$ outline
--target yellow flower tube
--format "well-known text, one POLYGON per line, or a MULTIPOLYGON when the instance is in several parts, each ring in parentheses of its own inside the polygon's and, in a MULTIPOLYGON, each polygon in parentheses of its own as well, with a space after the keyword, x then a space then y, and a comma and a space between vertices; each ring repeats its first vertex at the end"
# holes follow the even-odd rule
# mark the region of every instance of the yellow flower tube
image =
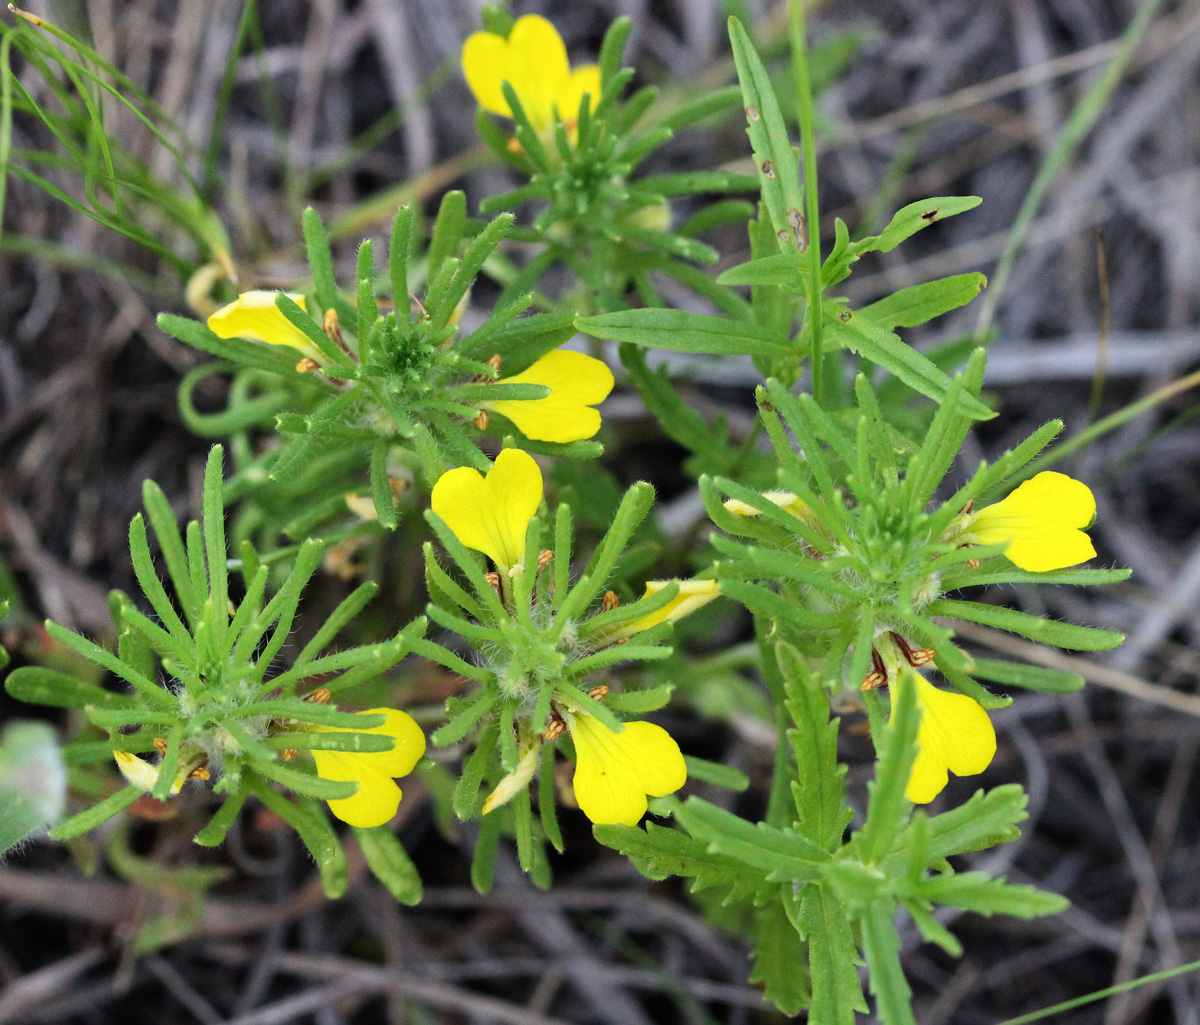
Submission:
POLYGON ((506 449, 500 452, 486 477, 470 467, 460 467, 448 471, 440 477, 434 486, 431 497, 431 508, 464 546, 486 554, 506 574, 523 563, 528 526, 542 500, 543 484, 541 472, 533 458, 521 450, 506 449))
POLYGON ((646 581, 644 598, 649 598, 676 581, 680 585, 677 595, 661 608, 620 625, 612 631, 611 638, 631 636, 664 622, 674 622, 709 603, 721 594, 717 580, 646 581))
MULTIPOLYGON (((240 294, 236 300, 213 313, 207 320, 207 325, 214 334, 224 339, 239 338, 292 347, 312 358, 320 360, 321 354, 306 335, 283 315, 275 304, 276 291, 256 290, 240 294)), ((288 293, 288 297, 302 309, 306 309, 305 295, 288 293)))
POLYGON ((687 775, 685 762, 677 744, 664 729, 651 723, 639 721, 627 722, 621 732, 614 732, 594 717, 582 712, 567 713, 576 752, 576 765, 573 783, 575 797, 579 807, 594 824, 615 824, 636 825, 648 809, 647 796, 664 796, 675 792, 685 783, 687 775))
POLYGON ((1093 544, 1084 531, 1095 519, 1096 503, 1091 491, 1085 484, 1061 473, 1044 470, 1023 483, 1004 499, 973 514, 967 529, 977 543, 985 545, 1007 543, 1006 557, 1021 569, 1032 572, 1045 572, 1077 565, 1097 556, 1093 544))
POLYGON ((357 752, 326 750, 311 750, 318 776, 327 780, 358 783, 358 790, 352 796, 328 801, 331 812, 339 819, 353 826, 367 828, 383 825, 394 816, 403 793, 394 778, 409 775, 425 752, 426 742, 421 729, 407 713, 393 708, 373 708, 360 714, 367 715, 385 715, 385 722, 379 726, 359 729, 346 727, 312 726, 308 729, 319 732, 358 732, 391 736, 396 743, 391 750, 376 752, 357 752))
MULTIPOLYGON (((160 768, 133 753, 113 750, 114 759, 121 773, 129 783, 148 793, 153 791, 158 781, 160 768)), ((170 789, 171 796, 179 794, 191 771, 191 767, 181 765, 177 772, 170 789)))
POLYGON ((565 350, 555 350, 543 356, 521 373, 498 380, 495 384, 535 384, 549 387, 550 393, 541 399, 480 401, 480 406, 506 417, 529 439, 563 443, 591 438, 600 428, 601 416, 594 406, 605 400, 613 388, 613 376, 606 363, 582 353, 565 350))
POLYGON ((570 129, 575 126, 584 94, 590 95, 590 109, 594 109, 600 98, 600 73, 598 65, 587 65, 571 70, 563 40, 553 24, 539 15, 526 15, 516 20, 507 39, 494 33, 483 31, 472 34, 464 43, 461 59, 464 76, 479 105, 488 112, 512 118, 512 111, 503 94, 502 83, 507 81, 515 92, 532 127, 540 134, 552 128, 556 113, 570 129))
POLYGON ((905 791, 905 796, 914 803, 921 804, 931 802, 948 783, 948 773, 963 776, 980 774, 988 767, 996 751, 996 734, 986 711, 973 699, 957 692, 937 689, 919 672, 903 670, 893 687, 914 686, 920 717, 916 740, 918 751, 905 791))

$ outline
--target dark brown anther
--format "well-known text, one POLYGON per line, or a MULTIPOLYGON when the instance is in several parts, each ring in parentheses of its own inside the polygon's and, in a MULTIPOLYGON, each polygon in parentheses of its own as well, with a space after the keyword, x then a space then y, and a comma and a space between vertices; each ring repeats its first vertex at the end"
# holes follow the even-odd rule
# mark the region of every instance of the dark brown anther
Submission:
POLYGON ((601 611, 604 612, 610 611, 616 608, 621 604, 618 596, 614 591, 610 590, 604 594, 601 604, 601 611))
POLYGON ((873 671, 866 676, 861 686, 862 691, 873 690, 885 686, 887 682, 886 678, 878 672, 873 671))
POLYGON ((486 430, 489 420, 488 414, 486 410, 481 410, 474 420, 475 426, 481 431, 486 430))
POLYGON ((331 698, 331 692, 326 688, 317 688, 303 697, 305 701, 316 704, 328 704, 331 698))
POLYGON ((600 701, 608 694, 609 690, 607 685, 600 684, 589 689, 587 694, 595 700, 600 701))
POLYGON ((880 688, 888 683, 886 669, 881 657, 876 650, 872 647, 871 658, 873 669, 864 679, 860 689, 865 691, 880 688))
POLYGON ((906 638, 894 631, 890 631, 890 636, 900 649, 907 662, 914 668, 924 665, 932 661, 934 657, 934 651, 930 649, 913 649, 906 638))

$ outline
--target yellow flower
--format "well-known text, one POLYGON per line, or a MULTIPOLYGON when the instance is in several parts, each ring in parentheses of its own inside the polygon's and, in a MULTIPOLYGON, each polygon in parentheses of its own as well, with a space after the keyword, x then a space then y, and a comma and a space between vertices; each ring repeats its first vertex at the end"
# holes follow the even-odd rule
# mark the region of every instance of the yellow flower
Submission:
POLYGON ((555 350, 543 356, 521 373, 498 380, 496 384, 535 384, 547 386, 551 392, 541 399, 481 401, 480 406, 500 414, 511 421, 530 439, 563 443, 590 438, 599 430, 601 419, 599 412, 591 407, 605 400, 614 386, 613 376, 606 363, 581 353, 563 350, 555 350))
MULTIPOLYGON (((129 783, 148 793, 153 791, 159 777, 159 767, 132 753, 114 750, 113 755, 120 771, 129 783)), ((177 796, 193 767, 181 764, 171 785, 170 794, 177 796)))
POLYGON ((448 471, 439 478, 433 489, 431 499, 432 510, 465 546, 486 554, 505 574, 523 563, 528 526, 542 499, 543 485, 541 472, 533 458, 521 450, 505 449, 499 453, 492 468, 485 477, 471 467, 460 467, 448 471))
POLYGON ((385 722, 379 726, 359 729, 345 727, 313 726, 308 728, 320 732, 359 732, 391 736, 396 743, 390 751, 360 752, 325 750, 311 750, 318 776, 327 780, 358 783, 357 792, 350 797, 328 801, 330 809, 336 817, 353 826, 369 829, 387 823, 396 812, 403 793, 393 779, 410 774, 424 753, 426 742, 421 729, 407 713, 393 708, 373 708, 360 713, 366 715, 386 715, 385 722))
POLYGON ((515 92, 532 127, 540 134, 551 128, 556 114, 571 129, 576 123, 584 94, 590 95, 590 109, 594 109, 600 98, 600 73, 598 65, 586 65, 571 71, 563 39, 550 22, 538 15, 526 15, 515 22, 507 39, 491 32, 476 32, 467 39, 462 49, 462 70, 469 86, 481 107, 492 113, 512 118, 512 111, 502 92, 502 83, 507 81, 515 92))
POLYGON ((948 771, 960 776, 975 775, 985 771, 996 751, 995 731, 985 710, 973 699, 961 693, 937 689, 918 672, 909 670, 901 673, 894 686, 914 685, 920 716, 917 737, 918 752, 905 791, 905 796, 914 803, 922 804, 932 801, 948 783, 948 771))
MULTIPOLYGON (((221 338, 243 338, 292 347, 313 358, 320 358, 320 353, 305 334, 285 317, 275 304, 276 291, 257 290, 241 293, 234 302, 223 307, 209 317, 207 323, 210 330, 221 338)), ((306 309, 306 298, 301 294, 287 294, 302 309, 306 309)))
POLYGON ((614 732, 594 717, 581 712, 569 714, 569 723, 576 750, 576 765, 573 784, 577 805, 593 823, 636 825, 647 811, 647 796, 666 796, 682 787, 687 777, 685 762, 677 744, 663 728, 647 722, 637 721, 625 723, 622 732, 614 732))
POLYGON ((985 545, 1009 543, 1004 555, 1024 571, 1045 572, 1076 565, 1094 557, 1097 553, 1083 529, 1091 524, 1096 514, 1095 499, 1086 485, 1059 472, 1043 471, 1021 485, 1003 500, 980 510, 971 517, 968 528, 977 543, 985 545))
MULTIPOLYGON (((628 636, 646 630, 663 622, 674 622, 705 605, 721 594, 717 580, 679 580, 679 593, 662 608, 622 624, 614 630, 614 636, 628 636)), ((644 598, 649 598, 676 581, 646 581, 644 598)))
MULTIPOLYGON (((771 490, 761 494, 764 500, 789 512, 801 519, 805 519, 809 508, 794 494, 789 491, 771 490)), ((762 515, 762 509, 738 499, 728 499, 723 504, 725 509, 737 515, 745 517, 756 517, 762 515)))

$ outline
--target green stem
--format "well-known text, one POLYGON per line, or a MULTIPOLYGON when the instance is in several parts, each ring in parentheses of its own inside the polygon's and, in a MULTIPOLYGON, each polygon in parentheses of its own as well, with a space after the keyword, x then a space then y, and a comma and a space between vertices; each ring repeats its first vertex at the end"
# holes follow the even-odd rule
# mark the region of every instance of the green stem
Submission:
POLYGON ((789 0, 789 37, 792 54, 792 62, 797 91, 799 124, 801 136, 808 242, 809 269, 808 278, 808 310, 811 350, 812 393, 818 404, 823 405, 825 397, 822 339, 822 268, 813 97, 809 71, 804 0, 789 0))
POLYGON ((1114 995, 1128 991, 1146 984, 1163 981, 1190 972, 1200 969, 1200 961, 1195 961, 1174 967, 1079 997, 1033 1012, 1003 1021, 998 1025, 1022 1025, 1114 995))

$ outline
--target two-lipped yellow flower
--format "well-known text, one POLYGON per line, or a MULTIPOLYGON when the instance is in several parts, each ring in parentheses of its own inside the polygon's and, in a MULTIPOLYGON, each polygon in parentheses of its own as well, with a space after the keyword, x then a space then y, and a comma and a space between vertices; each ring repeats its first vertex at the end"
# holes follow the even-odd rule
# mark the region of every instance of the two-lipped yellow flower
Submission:
POLYGON ((626 722, 621 732, 615 732, 591 715, 576 711, 568 714, 568 723, 575 746, 576 760, 573 787, 577 805, 594 824, 636 825, 648 810, 647 796, 660 797, 673 793, 686 783, 687 769, 678 745, 662 727, 643 721, 626 722))
MULTIPOLYGON (((916 701, 920 716, 916 740, 918 751, 904 794, 911 801, 919 804, 931 802, 948 783, 948 772, 960 776, 975 775, 985 771, 996 752, 996 733, 986 712, 974 699, 957 692, 938 689, 917 671, 904 668, 893 683, 893 688, 916 687, 916 701)), ((896 698, 899 692, 893 694, 893 718, 896 698)))
POLYGON ((566 350, 555 350, 543 356, 521 373, 498 380, 496 384, 534 384, 549 387, 549 394, 539 399, 526 400, 506 399, 479 401, 481 407, 507 417, 528 439, 564 443, 591 438, 600 429, 601 417, 595 406, 607 398, 614 384, 612 372, 604 362, 582 353, 566 350))
POLYGON ((475 32, 464 43, 461 60, 464 76, 479 105, 489 112, 510 118, 514 115, 503 93, 502 83, 509 82, 534 130, 541 135, 551 129, 557 116, 571 131, 577 122, 584 94, 589 96, 589 109, 594 109, 600 98, 600 71, 598 65, 585 65, 571 71, 563 39, 550 21, 536 15, 526 15, 516 20, 507 38, 487 31, 475 32))
POLYGON ((1007 543, 1005 556, 1021 569, 1032 572, 1046 572, 1076 565, 1095 557, 1096 551, 1084 530, 1095 520, 1096 504, 1093 494, 1085 484, 1061 473, 1044 470, 1023 483, 1004 499, 971 515, 967 529, 975 543, 986 545, 1007 543))
POLYGON ((493 466, 485 476, 469 466, 448 470, 435 483, 431 497, 432 510, 463 545, 487 555, 504 574, 511 574, 514 569, 523 566, 528 527, 540 504, 543 493, 543 477, 533 458, 522 450, 505 449, 498 454, 493 466))
POLYGON ((370 828, 386 824, 395 814, 403 793, 394 779, 410 774, 424 753, 426 745, 424 734, 411 716, 400 710, 389 708, 374 708, 358 714, 372 716, 384 714, 385 720, 380 726, 360 728, 324 726, 309 726, 313 732, 356 732, 393 737, 394 747, 388 751, 366 752, 311 750, 317 773, 324 780, 357 783, 357 791, 349 797, 328 800, 331 813, 352 826, 370 828))
MULTIPOLYGON (((240 338, 293 347, 310 358, 319 359, 321 355, 307 335, 288 320, 278 308, 275 301, 279 292, 267 290, 254 290, 240 294, 236 300, 213 313, 207 320, 207 325, 212 332, 222 339, 240 338)), ((305 295, 288 293, 288 297, 302 309, 306 309, 305 295)))

